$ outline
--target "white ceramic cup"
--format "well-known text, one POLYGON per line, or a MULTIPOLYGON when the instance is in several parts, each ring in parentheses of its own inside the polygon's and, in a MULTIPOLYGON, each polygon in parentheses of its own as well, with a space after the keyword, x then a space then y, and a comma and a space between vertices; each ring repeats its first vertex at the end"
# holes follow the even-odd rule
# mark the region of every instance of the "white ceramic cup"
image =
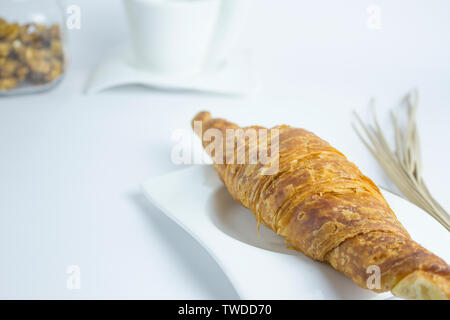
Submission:
POLYGON ((219 66, 224 63, 228 55, 239 35, 250 7, 251 0, 124 0, 125 7, 129 23, 134 56, 134 63, 139 67, 158 74, 179 75, 194 75, 219 66))

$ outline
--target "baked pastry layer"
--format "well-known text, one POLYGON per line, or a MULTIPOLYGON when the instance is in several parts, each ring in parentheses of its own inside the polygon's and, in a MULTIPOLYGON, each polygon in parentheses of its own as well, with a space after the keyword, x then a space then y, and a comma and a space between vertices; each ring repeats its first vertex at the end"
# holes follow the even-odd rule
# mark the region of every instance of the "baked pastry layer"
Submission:
POLYGON ((425 299, 450 298, 450 267, 441 259, 412 240, 385 200, 377 186, 340 152, 335 149, 328 143, 307 130, 282 125, 269 130, 259 126, 241 128, 227 120, 212 118, 208 112, 201 112, 192 120, 193 128, 201 124, 201 135, 204 148, 213 158, 216 171, 234 199, 253 212, 257 220, 285 238, 290 247, 316 260, 326 262, 352 279, 359 286, 378 292, 391 290, 395 295, 409 299, 425 299), (276 143, 277 151, 277 171, 267 174, 273 165, 273 161, 262 161, 251 157, 253 150, 269 155, 276 143), (218 144, 219 148, 211 148, 212 139, 203 139, 203 133, 211 129, 223 136, 222 144, 218 144), (239 129, 260 133, 255 139, 250 134, 240 141, 232 132, 239 129), (373 281, 372 270, 379 273, 379 280, 373 281), (235 161, 244 150, 245 161, 235 161))

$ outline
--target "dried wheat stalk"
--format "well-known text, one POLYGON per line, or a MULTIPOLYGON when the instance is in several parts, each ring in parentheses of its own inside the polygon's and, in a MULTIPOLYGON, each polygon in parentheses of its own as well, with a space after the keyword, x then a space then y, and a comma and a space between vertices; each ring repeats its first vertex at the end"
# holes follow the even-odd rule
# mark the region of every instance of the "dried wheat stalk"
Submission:
POLYGON ((354 124, 352 126, 362 141, 377 160, 392 181, 406 198, 427 212, 447 229, 450 231, 450 216, 431 195, 422 178, 422 167, 421 154, 418 134, 415 120, 415 116, 418 104, 418 95, 417 91, 413 91, 406 96, 403 101, 406 106, 408 119, 405 127, 401 127, 397 118, 391 110, 391 117, 394 129, 395 143, 395 149, 392 150, 383 134, 375 113, 373 117, 373 125, 365 125, 359 116, 354 112, 356 118, 367 138, 366 140, 354 124))

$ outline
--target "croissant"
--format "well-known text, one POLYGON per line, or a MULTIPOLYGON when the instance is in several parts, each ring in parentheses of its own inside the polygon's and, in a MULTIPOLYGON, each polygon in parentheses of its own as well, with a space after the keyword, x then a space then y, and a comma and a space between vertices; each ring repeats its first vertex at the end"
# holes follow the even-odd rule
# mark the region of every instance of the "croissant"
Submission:
POLYGON ((214 159, 214 168, 234 199, 253 212, 257 220, 284 238, 291 248, 301 252, 313 259, 327 263, 350 278, 361 287, 377 292, 391 291, 395 296, 407 299, 450 299, 450 268, 447 263, 412 240, 389 206, 376 185, 342 154, 325 141, 308 131, 284 125, 275 127, 270 130, 257 126, 242 128, 223 119, 211 118, 210 112, 199 112, 191 122, 195 132, 201 137, 204 149, 214 159), (267 153, 272 146, 272 142, 264 146, 261 142, 276 135, 277 149, 277 171, 267 175, 267 169, 274 163, 258 160, 254 161, 248 156, 252 150, 266 148, 267 153), (244 137, 243 142, 228 133, 239 129, 269 132, 264 136, 253 139, 244 137), (203 136, 210 128, 226 137, 222 150, 210 147, 214 139, 203 136), (378 266, 380 273, 378 285, 368 282, 368 270, 374 266, 378 266), (245 151, 245 161, 237 161, 238 151, 245 151))

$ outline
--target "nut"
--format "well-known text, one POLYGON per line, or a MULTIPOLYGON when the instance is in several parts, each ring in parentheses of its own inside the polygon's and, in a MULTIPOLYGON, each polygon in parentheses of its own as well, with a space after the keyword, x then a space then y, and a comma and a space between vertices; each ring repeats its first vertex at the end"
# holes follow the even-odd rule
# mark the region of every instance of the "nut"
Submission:
POLYGON ((10 43, 6 41, 1 41, 0 44, 0 57, 6 57, 8 56, 10 52, 12 47, 11 43, 10 43))
POLYGON ((17 85, 17 80, 14 78, 0 78, 0 91, 4 91, 12 89, 16 87, 17 85))
POLYGON ((28 75, 30 71, 29 67, 25 65, 21 65, 21 66, 17 68, 15 73, 18 81, 22 81, 25 80, 28 75))
POLYGON ((16 23, 12 23, 14 24, 2 24, 0 27, 0 39, 10 41, 14 40, 19 34, 19 25, 16 23))
POLYGON ((3 78, 8 78, 13 76, 19 64, 17 61, 10 58, 6 58, 0 68, 0 77, 3 78))

